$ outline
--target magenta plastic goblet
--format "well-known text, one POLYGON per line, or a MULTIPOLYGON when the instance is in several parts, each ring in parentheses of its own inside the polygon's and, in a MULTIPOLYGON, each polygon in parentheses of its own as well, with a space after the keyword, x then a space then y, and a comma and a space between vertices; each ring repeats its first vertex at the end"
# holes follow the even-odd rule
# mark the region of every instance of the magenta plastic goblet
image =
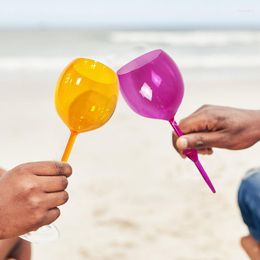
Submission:
MULTIPOLYGON (((182 101, 184 93, 184 86, 181 74, 175 62, 162 50, 158 49, 147 53, 133 60, 122 67, 117 72, 119 80, 121 92, 128 105, 137 113, 145 117, 157 119, 167 120, 171 125, 178 136, 182 136, 183 134, 176 122, 174 118, 177 111, 182 101)), ((213 193, 216 192, 213 185, 199 160, 197 151, 194 149, 188 149, 183 153, 191 160, 192 160, 200 172, 203 178, 213 193)))

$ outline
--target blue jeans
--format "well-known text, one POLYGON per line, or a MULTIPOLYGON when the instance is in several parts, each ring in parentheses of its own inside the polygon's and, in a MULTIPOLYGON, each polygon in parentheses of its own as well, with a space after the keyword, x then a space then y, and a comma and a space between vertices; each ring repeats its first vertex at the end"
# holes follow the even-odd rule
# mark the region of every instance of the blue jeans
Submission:
POLYGON ((247 172, 246 176, 244 178, 241 182, 238 193, 238 203, 241 211, 242 217, 245 223, 248 227, 250 233, 256 240, 260 242, 260 168, 256 168, 258 169, 253 169, 247 172))

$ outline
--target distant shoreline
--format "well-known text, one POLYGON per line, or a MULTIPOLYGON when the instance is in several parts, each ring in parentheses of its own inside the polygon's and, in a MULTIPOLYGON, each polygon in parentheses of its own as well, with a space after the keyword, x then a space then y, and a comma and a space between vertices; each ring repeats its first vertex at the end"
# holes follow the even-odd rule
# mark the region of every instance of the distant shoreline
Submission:
POLYGON ((260 31, 260 26, 192 26, 182 26, 178 27, 178 26, 174 27, 170 26, 159 27, 155 26, 151 27, 129 27, 125 26, 119 27, 104 27, 82 26, 83 27, 75 26, 69 26, 67 27, 63 26, 59 27, 37 26, 31 26, 33 27, 25 26, 18 27, 8 26, 0 26, 0 32, 11 31, 15 32, 16 31, 39 31, 37 32, 46 31, 85 31, 94 32, 127 31, 159 31, 166 32, 170 31, 170 32, 174 31, 178 32, 179 31, 260 31))

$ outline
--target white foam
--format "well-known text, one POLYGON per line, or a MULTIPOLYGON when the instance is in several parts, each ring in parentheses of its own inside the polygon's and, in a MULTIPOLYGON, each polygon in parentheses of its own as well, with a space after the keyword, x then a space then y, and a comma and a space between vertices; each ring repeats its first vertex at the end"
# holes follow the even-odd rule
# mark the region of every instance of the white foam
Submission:
POLYGON ((113 32, 110 37, 112 41, 119 43, 154 43, 171 44, 181 46, 209 46, 207 45, 216 46, 224 46, 234 44, 260 44, 260 32, 242 31, 230 31, 232 32, 224 31, 194 31, 186 32, 188 31, 172 32, 154 32, 132 31, 128 32, 124 31, 120 31, 118 32, 113 32))
MULTIPOLYGON (((190 56, 175 55, 174 59, 178 64, 182 68, 253 68, 260 67, 260 59, 259 55, 242 55, 238 56, 232 55, 210 55, 200 56, 191 54, 190 56)), ((5 57, 0 59, 0 70, 7 71, 25 70, 36 71, 42 71, 47 70, 51 71, 62 70, 72 59, 68 57, 5 57)), ((117 67, 120 65, 120 60, 117 59, 113 65, 117 67)))

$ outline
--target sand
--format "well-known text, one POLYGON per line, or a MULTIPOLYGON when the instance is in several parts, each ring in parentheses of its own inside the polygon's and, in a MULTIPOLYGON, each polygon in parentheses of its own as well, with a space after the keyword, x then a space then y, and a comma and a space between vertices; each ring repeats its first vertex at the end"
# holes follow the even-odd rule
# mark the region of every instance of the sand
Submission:
MULTIPOLYGON (((247 234, 247 230, 241 219, 236 200, 236 193, 241 179, 246 170, 259 165, 260 144, 256 145, 250 149, 242 151, 225 151, 216 149, 214 155, 202 158, 203 163, 218 191, 215 195, 211 194, 190 161, 181 159, 173 149, 171 143, 171 128, 167 122, 145 119, 133 113, 121 98, 118 107, 110 122, 102 128, 79 136, 70 159, 74 172, 69 185, 70 200, 62 209, 62 215, 56 223, 61 233, 60 240, 49 244, 34 245, 34 259, 41 260, 71 259, 82 260, 159 260, 238 260, 247 259, 240 247, 239 240, 241 236, 247 234)), ((167 46, 162 43, 130 42, 121 49, 117 47, 122 44, 124 33, 119 34, 111 33, 109 44, 92 35, 85 39, 80 33, 71 35, 82 37, 81 45, 76 49, 77 40, 69 42, 75 47, 64 44, 62 52, 59 48, 59 39, 65 37, 63 32, 26 33, 16 32, 1 32, 1 38, 0 79, 1 100, 0 104, 1 118, 0 153, 2 166, 10 168, 22 162, 44 160, 58 160, 61 156, 69 133, 56 114, 53 103, 53 92, 56 80, 61 69, 72 57, 91 53, 115 68, 132 56, 161 45, 168 50, 178 50, 178 45, 174 45, 176 37, 167 46), (88 39, 92 39, 91 47, 83 54, 84 43, 89 44, 88 39), (51 47, 53 42, 57 52, 51 47), (51 39, 47 46, 47 39, 51 39)), ((259 109, 260 85, 259 63, 259 47, 255 46, 255 57, 253 54, 252 43, 242 43, 213 47, 210 41, 201 66, 196 66, 196 55, 205 47, 197 46, 188 46, 189 50, 179 47, 181 54, 177 54, 183 73, 186 85, 185 98, 177 116, 178 120, 187 115, 205 103, 259 109), (226 54, 225 59, 218 61, 220 65, 215 67, 207 63, 212 51, 217 56, 226 54), (184 59, 191 56, 187 66, 184 59), (239 66, 244 60, 248 62, 243 66, 239 66), (233 62, 235 56, 239 62, 233 62)), ((253 35, 259 40, 259 33, 254 31, 253 35)))

